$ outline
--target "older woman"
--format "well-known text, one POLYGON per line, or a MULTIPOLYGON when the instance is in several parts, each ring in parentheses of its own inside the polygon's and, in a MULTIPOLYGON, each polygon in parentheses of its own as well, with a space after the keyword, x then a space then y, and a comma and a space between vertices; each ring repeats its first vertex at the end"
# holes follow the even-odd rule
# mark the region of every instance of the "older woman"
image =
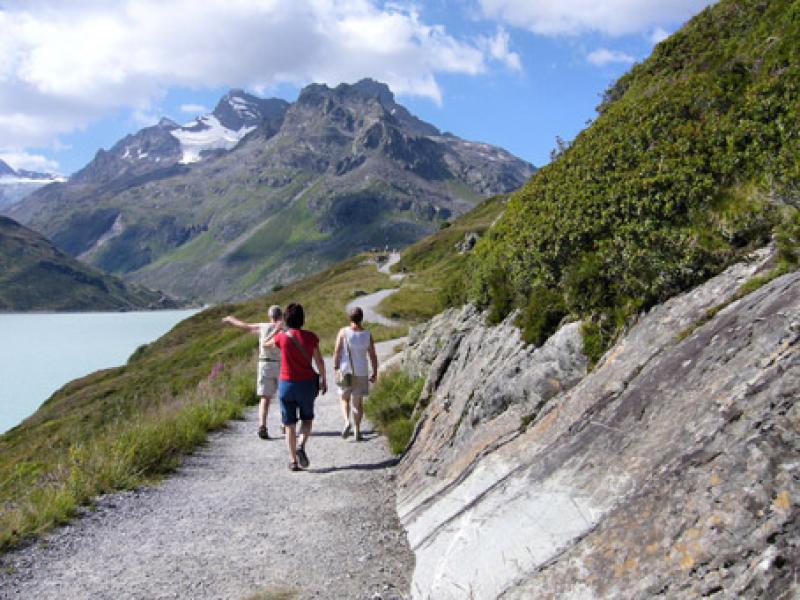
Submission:
POLYGON ((281 306, 271 305, 268 311, 270 322, 253 323, 242 321, 231 315, 226 316, 223 320, 224 323, 229 324, 259 336, 259 353, 256 390, 260 399, 258 436, 263 439, 269 439, 267 424, 268 411, 271 398, 276 394, 278 387, 278 377, 280 369, 280 353, 275 349, 264 348, 264 342, 283 328, 281 306))
POLYGON ((378 369, 378 361, 373 339, 370 332, 362 327, 363 313, 362 308, 354 307, 349 314, 350 326, 341 329, 337 336, 333 360, 334 368, 337 373, 336 381, 338 385, 344 422, 342 437, 346 439, 351 434, 351 422, 350 415, 352 402, 352 428, 354 428, 356 441, 362 441, 361 426, 363 411, 363 398, 369 394, 369 384, 376 381, 378 369), (371 365, 372 373, 370 376, 367 356, 371 365))
POLYGON ((286 440, 291 461, 289 467, 293 472, 309 466, 309 461, 305 448, 311 433, 314 416, 314 402, 318 391, 325 395, 327 387, 324 363, 319 347, 319 337, 312 332, 302 329, 304 322, 304 313, 302 305, 293 303, 287 306, 284 313, 285 330, 276 332, 274 336, 263 343, 265 347, 275 347, 281 350, 281 366, 278 387, 278 394, 281 410, 282 421, 286 430, 286 440), (301 423, 299 439, 296 430, 298 416, 301 423), (322 377, 317 390, 318 378, 317 372, 322 377), (312 362, 316 363, 317 371, 313 370, 312 362))

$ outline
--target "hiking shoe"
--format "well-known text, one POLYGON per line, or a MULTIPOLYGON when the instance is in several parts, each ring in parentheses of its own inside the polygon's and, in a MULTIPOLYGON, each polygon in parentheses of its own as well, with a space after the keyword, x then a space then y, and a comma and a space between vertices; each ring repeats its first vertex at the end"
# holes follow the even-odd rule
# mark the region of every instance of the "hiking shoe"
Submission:
POLYGON ((342 439, 347 439, 351 434, 351 424, 348 422, 344 427, 342 430, 341 435, 342 439))
POLYGON ((267 429, 265 426, 261 426, 258 430, 258 434, 259 438, 266 440, 270 438, 269 437, 267 429))
POLYGON ((305 468, 309 467, 309 460, 303 446, 299 446, 297 449, 297 457, 300 467, 305 468))

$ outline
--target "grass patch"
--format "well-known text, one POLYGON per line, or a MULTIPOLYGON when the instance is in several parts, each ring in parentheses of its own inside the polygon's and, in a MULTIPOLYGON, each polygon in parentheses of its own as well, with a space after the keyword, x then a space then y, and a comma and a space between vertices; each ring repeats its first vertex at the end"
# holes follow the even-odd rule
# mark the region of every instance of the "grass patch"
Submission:
POLYGON ((388 439, 391 451, 395 454, 399 454, 404 451, 412 435, 415 423, 413 416, 414 409, 419 399, 424 382, 424 378, 412 378, 399 368, 383 374, 371 391, 365 406, 365 414, 388 439))
POLYGON ((6 501, 0 519, 0 549, 7 548, 32 535, 41 533, 55 525, 64 523, 72 517, 79 506, 88 504, 95 495, 119 489, 130 489, 175 469, 181 463, 181 457, 204 442, 207 432, 222 427, 230 419, 239 418, 245 405, 256 400, 251 383, 252 376, 249 364, 241 363, 210 380, 201 381, 195 390, 188 391, 176 398, 165 398, 162 404, 151 409, 135 420, 121 419, 108 425, 100 435, 73 440, 57 463, 48 468, 42 463, 23 462, 16 465, 13 474, 2 481, 0 488, 6 501))

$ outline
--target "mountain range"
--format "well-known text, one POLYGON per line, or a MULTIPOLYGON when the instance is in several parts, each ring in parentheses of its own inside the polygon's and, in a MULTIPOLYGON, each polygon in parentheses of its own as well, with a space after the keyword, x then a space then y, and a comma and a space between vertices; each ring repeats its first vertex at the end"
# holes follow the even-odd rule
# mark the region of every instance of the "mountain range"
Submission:
POLYGON ((36 190, 51 183, 67 181, 65 177, 55 174, 38 172, 22 169, 15 170, 0 158, 0 211, 8 208, 36 190))
POLYGON ((316 83, 303 89, 296 102, 259 98, 240 90, 229 91, 212 112, 181 126, 168 119, 122 139, 109 150, 100 150, 91 162, 65 182, 38 190, 6 213, 50 238, 57 246, 86 263, 178 297, 216 301, 246 297, 263 292, 369 248, 406 245, 435 230, 441 223, 466 211, 484 197, 517 189, 535 170, 532 165, 488 144, 465 141, 417 118, 396 101, 387 85, 368 79, 331 88, 316 83))

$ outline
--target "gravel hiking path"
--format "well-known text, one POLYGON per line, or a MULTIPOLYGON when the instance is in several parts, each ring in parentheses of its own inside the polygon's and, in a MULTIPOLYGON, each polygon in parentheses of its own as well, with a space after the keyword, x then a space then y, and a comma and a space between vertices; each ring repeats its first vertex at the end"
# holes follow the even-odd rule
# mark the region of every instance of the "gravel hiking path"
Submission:
MULTIPOLYGON (((367 294, 356 298, 347 304, 346 311, 349 312, 352 308, 357 306, 362 309, 364 316, 364 321, 369 323, 382 324, 388 326, 397 326, 402 325, 402 323, 387 317, 377 312, 377 306, 387 297, 395 293, 397 288, 381 290, 371 294, 367 294)), ((378 266, 378 271, 386 274, 390 274, 390 268, 400 260, 401 256, 399 253, 393 252, 381 266, 378 266)), ((404 274, 392 274, 391 279, 396 281, 403 280, 404 274)))
MULTIPOLYGON (((379 599, 406 598, 414 559, 395 513, 393 460, 383 439, 367 426, 363 443, 340 438, 342 422, 336 391, 330 391, 316 403, 315 433, 306 446, 311 465, 307 472, 289 472, 285 442, 279 435, 279 410, 275 400, 270 408, 269 431, 278 439, 261 440, 256 436, 257 414, 250 408, 244 421, 233 421, 225 431, 210 435, 209 443, 187 458, 181 468, 161 484, 98 498, 95 510, 26 547, 0 557, 0 598, 28 599, 246 599, 273 600, 294 598, 379 599)), ((391 354, 397 340, 376 345, 382 360, 391 354)), ((334 381, 329 362, 328 381, 334 381)))

